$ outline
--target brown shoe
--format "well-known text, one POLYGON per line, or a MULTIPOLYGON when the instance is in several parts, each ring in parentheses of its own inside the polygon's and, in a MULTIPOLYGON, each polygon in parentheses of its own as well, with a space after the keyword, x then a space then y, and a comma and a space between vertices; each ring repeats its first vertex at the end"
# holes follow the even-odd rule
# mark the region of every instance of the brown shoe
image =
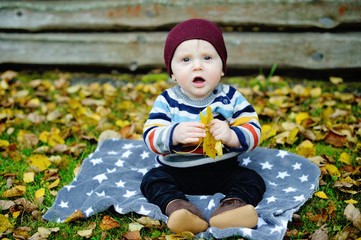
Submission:
POLYGON ((177 199, 170 202, 167 206, 166 210, 166 214, 168 217, 167 225, 169 229, 176 233, 179 233, 185 231, 189 231, 195 234, 205 231, 209 226, 205 218, 199 209, 189 202, 181 199, 177 199))
POLYGON ((232 198, 223 200, 213 213, 210 218, 209 222, 210 226, 222 229, 234 227, 241 227, 252 228, 256 226, 258 222, 258 217, 257 213, 255 209, 252 205, 246 203, 239 199, 235 198, 232 198))

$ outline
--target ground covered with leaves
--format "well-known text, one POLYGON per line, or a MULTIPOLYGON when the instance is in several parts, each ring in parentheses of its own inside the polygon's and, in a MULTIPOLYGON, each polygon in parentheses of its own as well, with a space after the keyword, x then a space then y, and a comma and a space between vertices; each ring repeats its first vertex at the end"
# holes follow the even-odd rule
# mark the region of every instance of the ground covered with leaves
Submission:
MULTIPOLYGON (((106 74, 67 73, 54 70, 47 72, 23 72, 5 71, 0 74, 0 239, 83 239, 157 239, 192 238, 192 235, 173 236, 163 223, 134 214, 120 215, 111 209, 92 217, 84 219, 74 216, 66 223, 50 223, 42 220, 42 216, 52 204, 59 189, 70 183, 79 170, 82 160, 95 150, 97 143, 106 138, 117 137, 132 139, 142 139, 142 128, 155 97, 172 84, 168 80, 167 74, 158 71, 143 75, 111 73, 106 74)), ((330 77, 330 81, 325 82, 289 79, 278 76, 265 76, 261 74, 257 76, 243 77, 232 77, 221 80, 238 88, 255 108, 259 115, 262 126, 262 139, 261 146, 286 150, 306 157, 321 168, 320 187, 312 198, 294 215, 293 221, 289 223, 285 239, 360 239, 361 233, 360 196, 361 170, 361 102, 360 83, 344 82, 342 78, 330 77)))

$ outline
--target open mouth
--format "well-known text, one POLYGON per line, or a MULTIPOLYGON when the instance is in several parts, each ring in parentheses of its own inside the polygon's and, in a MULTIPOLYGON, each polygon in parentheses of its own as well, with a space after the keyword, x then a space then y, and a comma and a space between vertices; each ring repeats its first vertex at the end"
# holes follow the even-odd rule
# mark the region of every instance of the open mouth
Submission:
POLYGON ((201 84, 202 83, 206 81, 202 78, 200 77, 196 77, 193 79, 193 83, 197 84, 201 84))

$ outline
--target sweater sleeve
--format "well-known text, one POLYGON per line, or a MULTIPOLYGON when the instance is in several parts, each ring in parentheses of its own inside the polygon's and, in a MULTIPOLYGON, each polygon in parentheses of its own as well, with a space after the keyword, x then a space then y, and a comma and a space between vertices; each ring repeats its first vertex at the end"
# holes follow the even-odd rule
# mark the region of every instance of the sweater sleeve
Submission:
POLYGON ((171 115, 169 110, 169 106, 168 104, 162 95, 159 95, 155 101, 143 129, 143 138, 145 143, 150 150, 157 154, 164 154, 172 152, 172 137, 174 129, 177 124, 173 124, 171 120, 171 115))
POLYGON ((234 130, 238 137, 241 145, 240 148, 232 148, 233 151, 242 151, 248 152, 252 150, 258 146, 261 135, 261 126, 258 120, 258 116, 254 109, 244 97, 238 92, 235 96, 234 112, 230 124, 232 129, 234 130))

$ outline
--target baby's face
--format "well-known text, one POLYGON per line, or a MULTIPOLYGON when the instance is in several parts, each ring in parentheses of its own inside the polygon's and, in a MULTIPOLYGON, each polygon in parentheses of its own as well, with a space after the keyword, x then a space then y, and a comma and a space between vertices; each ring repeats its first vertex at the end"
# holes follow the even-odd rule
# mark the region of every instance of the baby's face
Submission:
POLYGON ((172 79, 176 80, 187 96, 192 99, 203 99, 210 95, 219 82, 221 78, 224 74, 222 68, 222 61, 213 45, 206 41, 198 39, 193 39, 182 42, 176 49, 171 62, 172 75, 172 79))

